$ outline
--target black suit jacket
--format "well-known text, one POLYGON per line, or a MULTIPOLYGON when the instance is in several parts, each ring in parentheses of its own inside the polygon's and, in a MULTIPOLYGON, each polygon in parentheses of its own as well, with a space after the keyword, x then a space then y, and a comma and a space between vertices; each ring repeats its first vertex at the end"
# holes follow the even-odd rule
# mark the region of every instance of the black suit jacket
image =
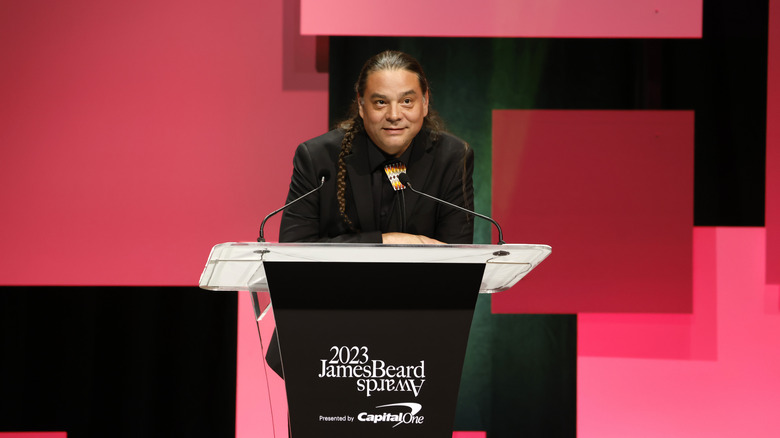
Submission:
MULTIPOLYGON (((344 130, 334 130, 299 145, 294 156, 294 168, 287 200, 289 202, 320 185, 318 176, 324 173, 331 175, 319 192, 288 208, 283 214, 279 242, 337 242, 382 243, 381 230, 375 219, 375 206, 372 194, 368 147, 375 147, 364 132, 355 135, 352 153, 345 160, 347 170, 346 211, 358 231, 351 231, 339 214, 336 192, 337 162, 344 130)), ((439 133, 434 140, 428 129, 423 129, 415 138, 407 166, 407 173, 415 189, 469 209, 473 209, 473 151, 461 140, 449 134, 439 133)), ((406 212, 406 232, 431 237, 446 243, 472 244, 473 240, 473 222, 470 215, 405 190, 406 212)), ((391 231, 398 231, 395 220, 391 220, 391 231)))

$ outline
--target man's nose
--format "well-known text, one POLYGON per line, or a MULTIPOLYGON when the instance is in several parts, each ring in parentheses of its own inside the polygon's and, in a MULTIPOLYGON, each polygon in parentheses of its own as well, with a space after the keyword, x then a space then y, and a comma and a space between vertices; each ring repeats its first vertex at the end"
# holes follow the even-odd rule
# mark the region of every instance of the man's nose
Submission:
POLYGON ((386 119, 394 121, 400 119, 400 110, 398 105, 396 104, 390 104, 386 113, 386 119))

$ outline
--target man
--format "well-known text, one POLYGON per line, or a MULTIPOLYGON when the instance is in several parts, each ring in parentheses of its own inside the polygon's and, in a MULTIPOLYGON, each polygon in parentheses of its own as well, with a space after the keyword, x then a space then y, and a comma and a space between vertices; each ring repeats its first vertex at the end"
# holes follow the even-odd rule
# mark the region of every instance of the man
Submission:
POLYGON ((289 202, 319 185, 320 175, 333 175, 318 193, 292 206, 284 212, 281 223, 280 242, 300 241, 429 244, 471 244, 473 239, 473 222, 469 215, 404 190, 395 192, 384 169, 389 164, 402 164, 416 189, 460 206, 473 209, 473 152, 464 141, 441 131, 441 124, 430 106, 430 91, 427 80, 419 63, 409 55, 394 51, 386 51, 374 56, 363 66, 355 86, 356 96, 349 118, 339 124, 337 129, 301 144, 295 153, 294 166, 288 197, 289 202))
MULTIPOLYGON (((430 92, 427 80, 419 63, 409 55, 394 51, 386 51, 372 57, 363 67, 355 86, 356 96, 349 119, 340 123, 336 129, 299 145, 294 156, 294 167, 287 203, 319 186, 321 175, 337 175, 328 180, 320 191, 285 210, 281 221, 280 242, 339 242, 405 244, 471 244, 473 240, 473 222, 468 214, 412 193, 394 190, 385 171, 387 165, 402 164, 416 189, 457 205, 473 210, 473 152, 464 141, 441 131, 441 123, 430 108, 430 92)), ((276 336, 273 336, 266 358, 268 364, 277 374, 282 375, 276 336)))

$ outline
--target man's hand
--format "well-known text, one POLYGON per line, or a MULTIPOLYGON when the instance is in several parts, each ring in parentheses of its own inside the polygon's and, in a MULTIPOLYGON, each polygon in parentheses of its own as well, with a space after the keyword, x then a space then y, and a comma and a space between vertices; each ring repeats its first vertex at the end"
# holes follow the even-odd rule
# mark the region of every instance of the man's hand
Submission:
POLYGON ((383 244, 443 244, 445 243, 422 235, 416 235, 404 233, 393 232, 391 233, 383 233, 382 236, 383 244))

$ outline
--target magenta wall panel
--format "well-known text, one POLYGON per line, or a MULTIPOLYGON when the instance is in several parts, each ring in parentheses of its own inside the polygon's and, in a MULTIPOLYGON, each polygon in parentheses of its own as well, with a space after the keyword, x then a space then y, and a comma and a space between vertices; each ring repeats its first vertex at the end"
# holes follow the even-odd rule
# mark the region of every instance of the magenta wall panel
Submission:
MULTIPOLYGON (((608 357, 601 354, 592 355, 580 350, 578 361, 578 438, 645 437, 735 437, 772 438, 777 436, 777 412, 780 407, 780 350, 776 347, 780 334, 780 285, 765 286, 765 231, 761 228, 696 228, 694 250, 696 295, 709 297, 705 309, 694 308, 693 320, 704 316, 706 325, 713 324, 706 336, 714 340, 714 354, 670 357, 660 344, 667 342, 679 345, 680 331, 665 329, 672 321, 662 319, 652 322, 642 315, 631 315, 610 328, 616 331, 628 331, 620 337, 601 338, 606 331, 603 327, 593 327, 588 319, 581 317, 579 327, 582 346, 617 341, 608 357), (634 342, 645 345, 627 350, 623 339, 636 334, 634 342), (654 338, 646 336, 654 324, 658 326, 654 338), (643 347, 646 353, 639 357, 634 352, 643 347), (639 323, 632 328, 631 318, 639 323), (653 350, 661 354, 654 357, 653 350)), ((690 333, 691 349, 701 340, 701 334, 690 333)))
POLYGON ((780 284, 780 123, 777 123, 780 119, 780 2, 776 0, 771 0, 769 12, 769 39, 767 99, 767 144, 766 167, 766 199, 765 222, 767 237, 767 282, 771 284, 780 284))
MULTIPOLYGON (((127 3, 80 0, 46 3, 16 1, 0 3, 0 58, 6 67, 0 70, 0 203, 3 207, 3 225, 0 229, 0 285, 195 285, 211 247, 218 242, 254 240, 262 216, 283 203, 292 168, 292 154, 298 143, 327 130, 327 76, 314 72, 313 52, 314 38, 305 39, 283 32, 283 2, 156 1, 144 0, 127 3), (309 57, 308 65, 297 60, 309 57)), ((269 222, 269 238, 278 236, 278 220, 269 222)), ((287 14, 287 22, 296 23, 295 14, 287 14)))
POLYGON ((301 31, 307 35, 415 36, 453 37, 564 37, 617 38, 700 38, 702 30, 702 0, 557 0, 505 0, 463 1, 431 0, 422 2, 415 0, 398 0, 389 5, 385 2, 358 0, 301 0, 301 31))
POLYGON ((691 312, 692 299, 693 155, 693 113, 686 111, 577 111, 499 110, 493 112, 492 204, 494 216, 504 228, 506 241, 550 244, 553 249, 552 255, 536 270, 511 290, 493 297, 493 311, 498 313, 691 312))
POLYGON ((580 356, 586 356, 699 360, 717 360, 717 298, 715 293, 717 281, 717 268, 715 254, 716 228, 694 228, 693 249, 693 312, 689 314, 614 313, 610 314, 584 313, 578 316, 578 351, 580 356))

